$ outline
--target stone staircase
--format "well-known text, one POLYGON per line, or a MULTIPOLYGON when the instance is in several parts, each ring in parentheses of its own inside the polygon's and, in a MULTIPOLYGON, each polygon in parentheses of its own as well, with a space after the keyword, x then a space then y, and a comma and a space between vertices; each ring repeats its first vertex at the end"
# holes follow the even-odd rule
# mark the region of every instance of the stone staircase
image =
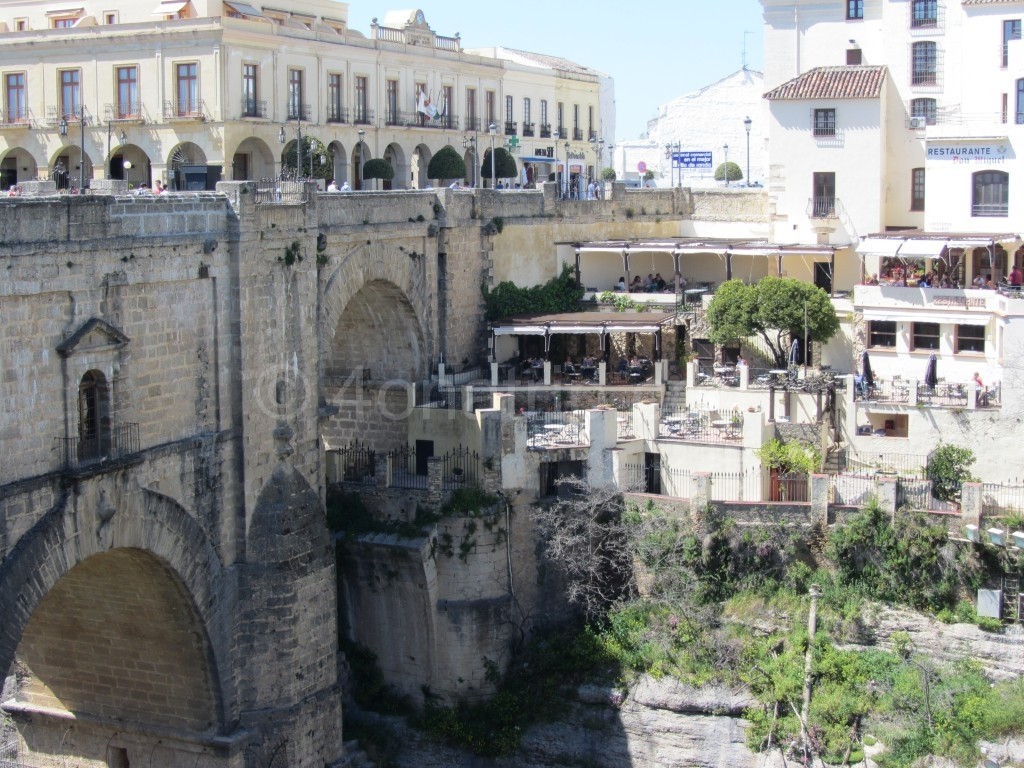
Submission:
POLYGON ((350 740, 344 742, 345 756, 339 761, 332 764, 331 768, 375 768, 375 763, 368 757, 366 753, 360 746, 358 740, 350 740))
POLYGON ((845 449, 840 447, 833 446, 828 450, 823 463, 823 472, 827 474, 838 474, 844 471, 846 463, 845 449))
POLYGON ((686 381, 668 381, 665 385, 665 390, 662 408, 662 413, 672 413, 685 411, 686 407, 686 381))

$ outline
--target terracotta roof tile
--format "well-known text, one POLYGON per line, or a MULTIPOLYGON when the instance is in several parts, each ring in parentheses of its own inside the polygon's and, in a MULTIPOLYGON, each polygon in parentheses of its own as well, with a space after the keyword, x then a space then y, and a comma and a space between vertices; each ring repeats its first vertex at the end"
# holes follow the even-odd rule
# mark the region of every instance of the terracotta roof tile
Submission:
POLYGON ((768 100, 777 99, 803 100, 814 99, 854 99, 879 98, 887 70, 885 66, 832 66, 815 68, 781 85, 764 95, 768 100))

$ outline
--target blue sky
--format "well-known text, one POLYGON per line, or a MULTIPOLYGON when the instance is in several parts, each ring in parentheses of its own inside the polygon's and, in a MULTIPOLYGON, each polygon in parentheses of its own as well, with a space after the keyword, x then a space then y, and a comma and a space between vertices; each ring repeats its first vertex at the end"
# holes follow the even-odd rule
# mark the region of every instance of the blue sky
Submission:
POLYGON ((422 5, 407 2, 379 5, 379 1, 349 0, 349 27, 369 36, 371 18, 382 19, 388 10, 420 7, 434 32, 449 36, 459 31, 465 48, 501 45, 561 56, 605 72, 615 79, 617 110, 616 141, 638 138, 660 104, 724 77, 741 68, 745 37, 748 68, 761 70, 763 62, 761 3, 757 0, 611 0, 502 0, 498 1, 422 0, 422 5))

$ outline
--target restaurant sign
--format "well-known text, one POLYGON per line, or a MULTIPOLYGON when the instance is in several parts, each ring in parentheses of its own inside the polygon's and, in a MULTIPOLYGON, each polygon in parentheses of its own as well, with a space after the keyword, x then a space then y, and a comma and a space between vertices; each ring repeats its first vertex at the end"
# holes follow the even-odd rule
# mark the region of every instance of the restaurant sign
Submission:
POLYGON ((956 164, 985 165, 1003 165, 1011 156, 1008 145, 1004 142, 993 142, 975 143, 959 143, 938 145, 930 144, 927 148, 926 153, 928 161, 945 162, 956 164))
POLYGON ((941 306, 967 308, 968 307, 986 308, 986 301, 982 298, 970 298, 963 296, 937 296, 932 298, 930 303, 937 306, 941 306))

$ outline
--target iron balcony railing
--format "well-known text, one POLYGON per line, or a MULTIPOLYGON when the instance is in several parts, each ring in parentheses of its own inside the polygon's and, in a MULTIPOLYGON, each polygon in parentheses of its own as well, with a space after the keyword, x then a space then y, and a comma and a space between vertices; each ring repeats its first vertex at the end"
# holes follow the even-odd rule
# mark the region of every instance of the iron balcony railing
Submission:
POLYGON ((102 430, 97 433, 69 438, 55 438, 59 452, 62 470, 66 472, 79 472, 123 461, 140 453, 139 425, 135 423, 127 423, 109 430, 102 430))
POLYGON ((589 130, 588 131, 588 141, 596 141, 597 139, 597 134, 596 130, 591 129, 589 130))
POLYGON ((466 125, 465 130, 471 132, 481 132, 481 119, 478 117, 467 117, 466 120, 466 125))
POLYGON ((104 108, 105 118, 106 122, 143 122, 145 118, 143 103, 136 101, 130 102, 121 102, 110 104, 106 104, 104 108))
POLYGON ((534 137, 535 133, 534 123, 525 123, 524 121, 522 128, 522 135, 525 137, 534 137))
POLYGON ((264 119, 268 117, 267 101, 245 98, 243 97, 241 109, 242 109, 241 116, 244 118, 262 118, 264 119))
POLYGON ((375 119, 375 114, 373 110, 357 107, 354 112, 353 123, 359 125, 365 125, 372 124, 375 119))
POLYGON ((176 99, 164 101, 164 118, 168 120, 177 119, 205 120, 205 102, 201 99, 176 99))
POLYGON ((12 110, 7 111, 0 116, 0 125, 8 127, 22 127, 30 124, 30 114, 27 108, 17 108, 12 110))
POLYGON ((307 122, 311 120, 311 105, 307 104, 297 104, 289 103, 287 111, 287 120, 302 120, 307 122))
POLYGON ((837 198, 833 196, 817 196, 810 199, 808 205, 808 217, 814 219, 832 219, 837 218, 838 202, 837 198))
POLYGON ((513 121, 507 121, 504 125, 504 135, 517 135, 517 123, 513 121))
POLYGON ((542 123, 539 130, 541 138, 550 138, 552 133, 551 129, 551 125, 548 123, 542 123))
POLYGON ((583 137, 583 133, 582 129, 578 128, 573 128, 573 140, 578 141, 582 141, 583 137))
POLYGON ((306 183, 301 181, 278 179, 265 179, 252 183, 254 203, 259 204, 294 204, 307 202, 308 196, 308 191, 306 183))
POLYGON ((347 109, 338 105, 330 105, 327 117, 327 122, 332 123, 349 123, 348 111, 347 109))

